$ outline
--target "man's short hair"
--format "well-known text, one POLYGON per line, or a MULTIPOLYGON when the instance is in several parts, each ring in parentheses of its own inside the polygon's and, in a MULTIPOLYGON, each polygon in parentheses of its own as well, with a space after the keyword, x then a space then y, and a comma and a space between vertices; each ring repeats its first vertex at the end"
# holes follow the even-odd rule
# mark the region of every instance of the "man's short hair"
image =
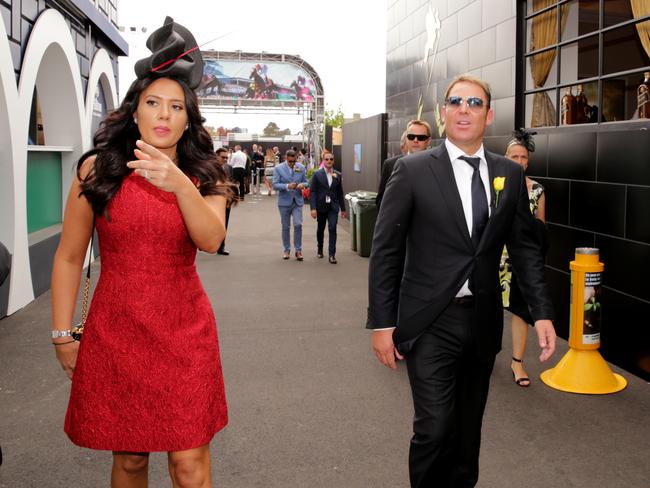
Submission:
POLYGON ((215 151, 216 155, 220 155, 222 153, 227 153, 228 151, 224 147, 220 147, 215 151))
POLYGON ((241 146, 239 145, 235 145, 235 151, 239 151, 241 150, 241 146))
POLYGON ((406 131, 404 132, 408 133, 408 130, 414 125, 425 127, 427 134, 430 139, 431 135, 431 127, 429 123, 423 120, 416 119, 409 121, 407 124, 406 131))
POLYGON ((491 103, 491 90, 489 84, 483 80, 477 77, 467 74, 462 74, 455 77, 449 84, 445 93, 445 103, 451 90, 455 84, 462 82, 472 83, 481 87, 485 94, 487 99, 487 107, 489 110, 491 103))
POLYGON ((285 157, 296 157, 296 154, 294 150, 290 149, 285 152, 285 157))

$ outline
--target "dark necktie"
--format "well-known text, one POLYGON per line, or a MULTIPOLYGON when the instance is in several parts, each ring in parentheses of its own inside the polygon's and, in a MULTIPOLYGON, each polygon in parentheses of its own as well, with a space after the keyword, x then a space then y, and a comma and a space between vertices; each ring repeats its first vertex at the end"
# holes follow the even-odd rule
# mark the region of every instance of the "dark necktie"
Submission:
POLYGON ((489 217, 489 213, 488 208, 485 189, 481 179, 479 170, 480 158, 478 157, 461 156, 460 158, 472 166, 473 172, 471 184, 472 206, 472 214, 473 218, 471 239, 476 248, 479 243, 489 217))

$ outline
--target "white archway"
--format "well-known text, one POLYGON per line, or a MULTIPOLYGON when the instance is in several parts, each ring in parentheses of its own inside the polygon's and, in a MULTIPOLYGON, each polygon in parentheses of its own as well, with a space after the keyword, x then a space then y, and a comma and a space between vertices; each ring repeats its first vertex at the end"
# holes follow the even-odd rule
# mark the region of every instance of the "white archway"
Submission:
MULTIPOLYGON (((45 144, 71 146, 75 150, 63 156, 63 175, 69 174, 71 167, 84 149, 89 147, 90 138, 75 46, 69 28, 62 15, 54 9, 48 9, 39 16, 32 30, 24 55, 19 84, 16 107, 12 112, 12 140, 15 147, 12 176, 13 188, 13 260, 7 313, 11 314, 34 299, 29 258, 26 196, 27 148, 29 117, 34 89, 38 90, 45 131, 45 144)), ((63 182, 62 189, 66 194, 70 179, 63 182)))
POLYGON ((15 222, 14 207, 14 162, 18 157, 19 152, 14 134, 14 114, 18 113, 18 101, 13 62, 4 23, 0 23, 0 69, 0 209, 4 209, 0 214, 0 240, 15 256, 14 233, 15 222))
MULTIPOLYGON (((106 103, 109 110, 114 110, 118 104, 117 92, 112 63, 107 51, 101 48, 94 56, 90 70, 86 96, 86 121, 89 125, 92 120, 92 114, 93 104, 99 84, 100 82, 106 98, 106 103)), ((90 148, 83 148, 86 150, 90 148)))

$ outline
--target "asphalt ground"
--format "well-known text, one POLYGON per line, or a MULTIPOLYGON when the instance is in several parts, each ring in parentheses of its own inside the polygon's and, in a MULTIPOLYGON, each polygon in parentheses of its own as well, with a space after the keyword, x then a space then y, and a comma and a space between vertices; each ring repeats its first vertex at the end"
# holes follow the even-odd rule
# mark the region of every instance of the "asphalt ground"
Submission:
MULTIPOLYGON (((391 371, 379 364, 370 350, 370 333, 364 329, 367 303, 367 261, 350 250, 347 222, 339 223, 338 265, 316 258, 315 224, 305 209, 303 248, 305 261, 282 260, 279 217, 274 197, 249 195, 232 213, 227 241, 230 257, 200 254, 197 261, 202 281, 215 309, 230 413, 230 424, 212 441, 213 486, 228 488, 274 487, 355 488, 408 486, 407 460, 413 410, 405 367, 391 371)), ((647 383, 612 366, 629 380, 628 388, 618 394, 597 396, 568 394, 546 387, 537 376, 550 365, 539 365, 533 334, 529 336, 525 365, 533 380, 531 388, 519 388, 512 382, 509 357, 510 337, 507 333, 492 376, 492 386, 484 420, 479 487, 500 488, 650 488, 648 456, 650 449, 650 390, 647 383)), ((48 336, 50 325, 50 296, 49 291, 15 314, 0 321, 0 442, 5 456, 0 471, 0 488, 108 487, 111 463, 111 453, 78 448, 69 441, 62 430, 70 384, 56 361, 48 336)), ((150 487, 169 487, 165 453, 153 453, 150 462, 150 487)), ((551 364, 557 362, 568 348, 562 340, 551 364)), ((99 275, 100 263, 93 264, 93 281, 99 275)))

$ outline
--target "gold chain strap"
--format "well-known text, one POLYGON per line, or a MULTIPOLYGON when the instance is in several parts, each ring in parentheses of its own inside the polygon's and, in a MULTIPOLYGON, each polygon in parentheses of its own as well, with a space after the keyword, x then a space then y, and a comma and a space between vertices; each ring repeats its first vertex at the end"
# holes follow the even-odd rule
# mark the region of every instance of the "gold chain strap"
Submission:
POLYGON ((90 286, 90 274, 92 250, 93 247, 95 227, 93 222, 89 254, 87 271, 83 291, 81 313, 81 322, 75 326, 72 333, 73 340, 80 341, 83 335, 88 312, 88 302, 90 286))
POLYGON ((86 277, 84 285, 84 289, 82 298, 81 315, 81 320, 79 325, 77 328, 77 332, 81 334, 83 331, 86 321, 88 310, 88 301, 90 286, 90 278, 86 277))

